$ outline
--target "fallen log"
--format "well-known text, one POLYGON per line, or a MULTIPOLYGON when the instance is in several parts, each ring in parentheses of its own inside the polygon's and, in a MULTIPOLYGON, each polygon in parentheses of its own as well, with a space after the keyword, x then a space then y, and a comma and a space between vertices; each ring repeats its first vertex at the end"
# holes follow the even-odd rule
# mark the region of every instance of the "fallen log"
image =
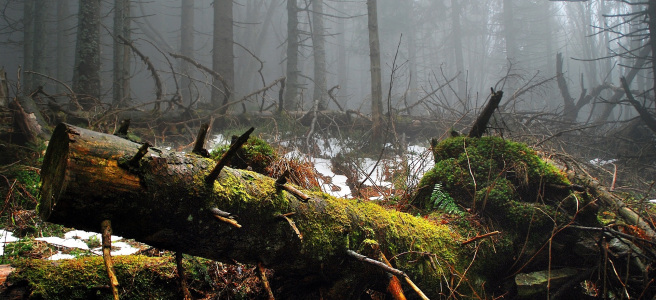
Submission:
POLYGON ((440 285, 458 275, 463 264, 457 260, 470 261, 471 255, 460 250, 462 239, 445 225, 437 224, 401 212, 386 210, 373 203, 334 198, 318 192, 304 191, 310 198, 306 203, 277 186, 274 179, 253 172, 224 167, 216 181, 205 181, 217 162, 199 155, 171 152, 150 146, 143 157, 135 156, 144 146, 116 136, 96 132, 61 123, 54 131, 45 156, 42 171, 42 189, 38 212, 44 220, 84 230, 98 230, 102 221, 109 220, 115 233, 156 247, 221 261, 259 264, 275 270, 272 286, 282 298, 312 297, 321 296, 325 299, 342 299, 357 298, 368 289, 380 286, 383 292, 389 280, 383 270, 365 264, 349 257, 348 250, 358 252, 367 244, 376 243, 387 257, 395 257, 394 267, 405 272, 430 296, 456 292, 441 289, 440 285), (240 228, 215 219, 216 210, 226 212, 240 224, 240 228), (425 253, 433 253, 440 259, 438 264, 425 253))

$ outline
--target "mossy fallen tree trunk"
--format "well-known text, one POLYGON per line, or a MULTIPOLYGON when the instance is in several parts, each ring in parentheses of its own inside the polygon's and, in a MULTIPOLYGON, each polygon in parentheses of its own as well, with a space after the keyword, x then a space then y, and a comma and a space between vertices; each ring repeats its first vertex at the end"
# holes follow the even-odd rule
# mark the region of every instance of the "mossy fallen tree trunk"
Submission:
POLYGON ((367 254, 372 244, 380 248, 396 268, 403 270, 429 295, 450 294, 449 283, 471 261, 472 255, 459 247, 462 239, 448 227, 403 213, 384 209, 373 203, 333 198, 321 193, 304 191, 312 198, 305 203, 276 186, 275 179, 249 171, 224 168, 217 180, 208 184, 205 179, 216 163, 212 160, 197 155, 172 152, 151 147, 143 158, 135 159, 135 154, 144 146, 116 136, 96 132, 61 123, 54 131, 44 159, 42 171, 42 189, 38 212, 44 220, 81 229, 98 231, 103 220, 111 220, 114 233, 161 248, 221 261, 248 263, 261 263, 275 271, 274 287, 282 298, 321 296, 325 299, 339 299, 358 298, 366 289, 384 287, 389 277, 382 270, 365 264, 348 256, 347 250, 367 254), (241 227, 216 219, 216 211, 228 212, 241 227))

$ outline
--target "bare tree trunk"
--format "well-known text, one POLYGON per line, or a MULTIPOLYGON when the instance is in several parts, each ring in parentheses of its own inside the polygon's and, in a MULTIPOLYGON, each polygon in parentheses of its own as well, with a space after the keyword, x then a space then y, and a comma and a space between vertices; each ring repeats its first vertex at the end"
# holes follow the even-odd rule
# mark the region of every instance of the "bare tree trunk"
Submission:
MULTIPOLYGON (((63 80, 66 78, 70 78, 70 70, 72 70, 68 57, 70 52, 69 45, 70 47, 70 40, 67 31, 71 29, 72 25, 68 18, 70 17, 69 4, 69 0, 57 0, 57 15, 56 19, 57 24, 56 26, 57 30, 56 51, 57 55, 56 60, 56 75, 59 80, 63 80)), ((63 93, 67 91, 64 86, 59 84, 55 86, 58 93, 63 93)))
POLYGON ((464 77, 465 68, 464 67, 464 63, 462 41, 462 37, 460 17, 462 10, 461 3, 457 0, 451 0, 452 12, 451 21, 452 19, 452 36, 455 58, 456 68, 456 72, 458 72, 458 76, 456 81, 458 94, 457 96, 462 103, 467 103, 467 92, 465 87, 466 83, 464 77))
MULTIPOLYGON (((32 67, 33 71, 43 74, 46 74, 45 65, 46 48, 47 44, 46 23, 47 14, 51 1, 47 0, 34 0, 34 18, 32 22, 34 27, 33 52, 32 56, 33 60, 32 67)), ((41 76, 33 76, 32 79, 33 89, 44 85, 44 78, 41 76)))
POLYGON ((504 33, 506 53, 506 57, 508 60, 515 61, 517 58, 517 42, 515 37, 514 14, 514 9, 513 5, 512 0, 503 0, 503 19, 504 33))
POLYGON ((222 76, 222 78, 214 78, 213 83, 215 87, 212 90, 212 106, 216 107, 225 106, 220 112, 224 114, 228 111, 229 107, 225 105, 234 97, 234 76, 233 21, 233 4, 232 0, 216 0, 213 2, 214 8, 213 52, 212 56, 213 70, 222 76))
POLYGON ((115 37, 114 41, 113 66, 114 64, 113 77, 113 106, 120 107, 129 103, 130 95, 130 83, 129 79, 130 61, 130 53, 129 46, 122 42, 118 37, 119 35, 123 37, 127 40, 130 40, 131 32, 131 0, 114 0, 114 24, 113 33, 115 37))
POLYGON ((287 0, 287 12, 288 16, 287 31, 287 48, 286 71, 287 76, 286 79, 286 88, 284 96, 284 108, 289 109, 295 109, 298 104, 298 77, 299 73, 298 60, 299 43, 298 26, 298 8, 296 0, 287 0))
POLYGON ((319 100, 318 110, 326 110, 328 105, 326 95, 327 91, 326 66, 325 34, 323 18, 323 0, 312 0, 312 39, 314 56, 314 83, 313 100, 319 100))
MULTIPOLYGON (((337 49, 337 62, 338 66, 337 68, 338 80, 340 89, 339 96, 336 97, 342 107, 346 107, 347 101, 346 95, 349 95, 349 85, 350 73, 348 67, 348 57, 346 52, 347 42, 347 33, 345 24, 346 20, 342 18, 336 19, 338 35, 337 49)), ((345 6, 343 1, 338 1, 338 11, 344 11, 345 6)))
POLYGON ((99 100, 101 84, 100 79, 100 0, 84 0, 79 2, 76 50, 75 53, 75 64, 73 78, 73 89, 78 95, 78 100, 84 110, 88 110, 99 100))
POLYGON ((652 78, 653 80, 652 85, 652 89, 656 88, 656 55, 656 38, 656 0, 648 0, 647 10, 649 35, 648 41, 650 45, 651 50, 651 54, 650 58, 652 78))
MULTIPOLYGON (((23 71, 33 71, 33 60, 34 24, 34 4, 35 0, 24 0, 23 33, 23 71)), ((22 77, 22 81, 23 93, 28 94, 32 91, 33 87, 32 81, 33 75, 25 72, 22 77)))
POLYGON ((368 16, 369 47, 370 53, 371 82, 372 120, 372 146, 380 145, 383 141, 383 114, 382 91, 382 76, 381 69, 380 46, 378 31, 377 4, 377 0, 367 0, 368 16))
MULTIPOLYGON (((190 58, 194 58, 194 0, 182 0, 181 9, 181 36, 180 51, 182 55, 190 58)), ((183 102, 191 103, 193 101, 192 82, 188 76, 191 76, 192 69, 189 63, 185 60, 180 60, 180 68, 183 75, 181 79, 181 94, 183 98, 183 102)))

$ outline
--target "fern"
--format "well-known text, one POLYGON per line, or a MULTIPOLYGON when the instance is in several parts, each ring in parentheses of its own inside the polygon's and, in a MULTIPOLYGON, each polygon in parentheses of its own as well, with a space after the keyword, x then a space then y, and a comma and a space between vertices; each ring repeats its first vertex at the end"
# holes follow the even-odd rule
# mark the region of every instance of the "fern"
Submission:
POLYGON ((447 191, 445 191, 440 183, 436 183, 434 187, 430 200, 433 205, 433 209, 438 209, 443 211, 446 213, 451 214, 462 215, 462 211, 455 202, 453 198, 449 195, 447 191))

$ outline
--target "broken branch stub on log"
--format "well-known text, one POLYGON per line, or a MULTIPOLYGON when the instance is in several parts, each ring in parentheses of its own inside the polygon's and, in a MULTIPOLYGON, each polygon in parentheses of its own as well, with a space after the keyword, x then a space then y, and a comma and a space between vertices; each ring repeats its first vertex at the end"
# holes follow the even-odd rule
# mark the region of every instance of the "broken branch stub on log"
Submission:
POLYGON ((205 180, 215 164, 213 160, 196 155, 173 152, 153 147, 134 166, 122 167, 119 162, 131 159, 142 145, 112 135, 100 133, 61 123, 56 127, 46 153, 42 169, 42 190, 38 211, 44 220, 84 230, 95 230, 103 220, 111 220, 113 233, 157 247, 221 261, 256 264, 261 261, 267 268, 275 269, 276 279, 271 283, 281 292, 280 297, 303 294, 317 296, 319 287, 324 299, 345 299, 344 295, 360 296, 370 285, 389 280, 383 271, 363 268, 361 263, 348 258, 347 249, 357 249, 368 239, 375 238, 387 256, 409 251, 426 251, 444 256, 439 269, 431 268, 429 263, 407 254, 396 259, 395 266, 417 280, 422 289, 436 295, 440 282, 451 276, 448 264, 455 266, 460 247, 457 235, 444 226, 403 213, 385 209, 374 203, 334 198, 318 192, 304 191, 311 199, 306 203, 276 187, 275 179, 254 172, 224 167, 216 180, 207 185, 205 180), (216 220, 217 209, 237 215, 241 228, 216 220), (294 220, 292 227, 281 215, 294 220))
POLYGON ((490 119, 495 111, 499 105, 503 95, 503 91, 494 91, 494 89, 491 89, 492 94, 490 100, 484 109, 476 120, 469 133, 468 137, 477 138, 482 137, 486 130, 490 119))

